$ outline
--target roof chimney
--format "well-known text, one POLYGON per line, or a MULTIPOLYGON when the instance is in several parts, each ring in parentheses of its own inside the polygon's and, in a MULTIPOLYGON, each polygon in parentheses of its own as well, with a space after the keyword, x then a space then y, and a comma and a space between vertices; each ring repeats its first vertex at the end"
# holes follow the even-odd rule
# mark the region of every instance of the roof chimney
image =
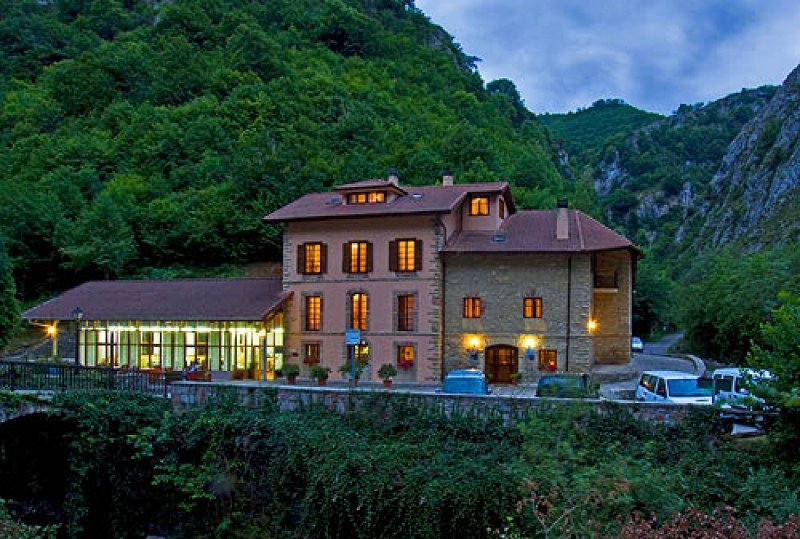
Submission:
POLYGON ((568 206, 568 202, 566 198, 562 198, 557 201, 556 231, 556 240, 564 240, 569 239, 569 229, 568 206))
POLYGON ((399 178, 397 169, 393 167, 392 167, 388 169, 388 176, 387 180, 392 184, 396 186, 400 185, 399 184, 399 178))
POLYGON ((443 171, 442 181, 442 185, 445 186, 453 186, 454 184, 454 179, 452 170, 448 168, 443 171))

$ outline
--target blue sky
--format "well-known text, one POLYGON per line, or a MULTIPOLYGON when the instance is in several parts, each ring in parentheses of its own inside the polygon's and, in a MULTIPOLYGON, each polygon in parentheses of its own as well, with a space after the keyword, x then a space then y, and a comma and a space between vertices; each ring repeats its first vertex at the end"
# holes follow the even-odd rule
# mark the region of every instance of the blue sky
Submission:
POLYGON ((742 89, 768 84, 779 84, 800 61, 800 0, 417 0, 416 5, 454 36, 468 54, 480 57, 479 70, 486 81, 504 77, 515 82, 528 107, 535 112, 563 112, 587 105, 599 98, 621 98, 638 107, 663 113, 674 111, 679 104, 713 100, 742 89))

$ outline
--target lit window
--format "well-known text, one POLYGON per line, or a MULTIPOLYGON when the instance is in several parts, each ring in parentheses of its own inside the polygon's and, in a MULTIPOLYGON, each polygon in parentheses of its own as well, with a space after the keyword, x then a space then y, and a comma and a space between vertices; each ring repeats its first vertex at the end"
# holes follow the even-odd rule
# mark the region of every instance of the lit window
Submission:
POLYGON ((321 328, 321 296, 305 296, 305 331, 319 331, 321 328))
POLYGON ((309 243, 304 245, 304 274, 317 274, 321 272, 321 243, 309 243))
POLYGON ((542 299, 537 297, 526 297, 523 301, 523 314, 524 318, 542 318, 542 299))
POLYGON ((398 321, 397 325, 399 331, 413 331, 414 329, 415 299, 413 295, 400 295, 398 298, 398 321))
POLYGON ((415 252, 416 242, 415 240, 397 240, 398 258, 398 271, 403 272, 412 272, 417 270, 415 260, 416 262, 416 256, 415 252))
POLYGON ((351 204, 383 203, 386 201, 386 193, 383 191, 375 191, 371 192, 366 192, 352 193, 348 195, 348 203, 351 204))
POLYGON ((344 268, 347 273, 367 273, 369 270, 368 257, 369 259, 369 246, 368 242, 350 242, 345 244, 344 263, 344 268))
POLYGON ((351 315, 350 318, 350 328, 365 331, 367 327, 368 295, 363 293, 353 293, 350 298, 351 315))
POLYGON ((315 364, 320 362, 321 354, 321 345, 318 343, 307 343, 303 345, 304 356, 303 363, 310 364, 315 364))
POLYGON ((369 345, 363 341, 362 343, 353 346, 353 352, 355 361, 358 366, 364 366, 368 363, 369 359, 369 345))
POLYGON ((463 301, 463 318, 479 318, 481 315, 481 299, 476 297, 466 297, 463 301))
POLYGON ((499 218, 504 220, 505 216, 505 204, 504 202, 501 198, 499 201, 499 218))
POLYGON ((489 215, 489 196, 475 196, 471 198, 470 203, 469 215, 476 216, 489 215))
POLYGON ((540 349, 539 354, 538 366, 539 370, 555 371, 557 367, 557 351, 552 349, 540 349))
POLYGON ((397 347, 397 363, 400 368, 410 368, 414 366, 415 360, 415 351, 413 346, 409 345, 401 345, 397 347))

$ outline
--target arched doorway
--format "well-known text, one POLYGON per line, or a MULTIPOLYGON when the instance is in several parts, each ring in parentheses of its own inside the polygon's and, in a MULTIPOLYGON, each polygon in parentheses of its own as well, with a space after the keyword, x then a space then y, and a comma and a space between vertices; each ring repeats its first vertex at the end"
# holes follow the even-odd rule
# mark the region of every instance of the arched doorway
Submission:
POLYGON ((511 375, 518 372, 518 348, 506 345, 495 345, 486 348, 485 352, 486 362, 486 372, 489 377, 491 383, 511 383, 511 375))

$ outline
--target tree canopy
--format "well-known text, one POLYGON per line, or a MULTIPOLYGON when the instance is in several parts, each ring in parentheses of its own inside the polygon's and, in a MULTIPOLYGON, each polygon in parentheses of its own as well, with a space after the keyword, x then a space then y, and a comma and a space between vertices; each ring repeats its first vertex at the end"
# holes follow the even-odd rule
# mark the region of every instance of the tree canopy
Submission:
POLYGON ((559 175, 548 133, 525 108, 511 81, 496 81, 485 87, 469 58, 444 30, 434 25, 408 0, 276 0, 267 4, 229 0, 178 0, 160 5, 147 1, 98 0, 43 3, 32 0, 0 0, 0 198, 0 230, 7 235, 20 289, 28 299, 90 277, 142 274, 163 266, 207 267, 280 257, 279 228, 263 224, 260 217, 302 194, 341 183, 383 175, 389 166, 399 167, 403 183, 433 183, 445 168, 453 168, 458 181, 503 179, 537 195, 523 199, 531 204, 550 205, 574 188, 559 175))

